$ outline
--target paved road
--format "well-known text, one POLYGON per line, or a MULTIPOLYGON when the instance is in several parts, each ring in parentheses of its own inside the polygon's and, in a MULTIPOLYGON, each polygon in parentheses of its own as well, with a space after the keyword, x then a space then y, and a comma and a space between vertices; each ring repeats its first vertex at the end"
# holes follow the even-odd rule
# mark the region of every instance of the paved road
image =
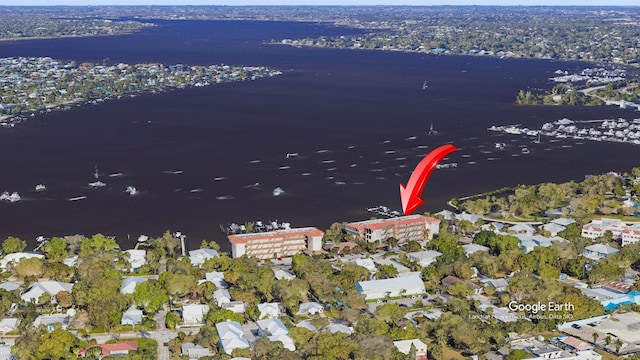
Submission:
POLYGON ((164 344, 177 337, 177 331, 172 331, 166 328, 165 324, 167 311, 167 307, 166 305, 159 311, 158 311, 154 317, 157 325, 156 331, 152 335, 157 342, 158 349, 157 350, 157 359, 162 360, 169 360, 169 347, 164 344))
MULTIPOLYGON (((157 359, 162 360, 170 360, 170 356, 169 347, 164 345, 164 344, 177 337, 178 331, 174 330, 170 330, 166 328, 165 323, 167 311, 167 306, 166 306, 153 316, 157 326, 155 331, 137 332, 132 332, 113 334, 83 335, 78 337, 84 339, 95 339, 99 343, 105 343, 106 341, 114 339, 121 340, 132 338, 153 338, 157 343, 157 359)), ((193 333, 197 333, 200 328, 195 328, 193 333)))

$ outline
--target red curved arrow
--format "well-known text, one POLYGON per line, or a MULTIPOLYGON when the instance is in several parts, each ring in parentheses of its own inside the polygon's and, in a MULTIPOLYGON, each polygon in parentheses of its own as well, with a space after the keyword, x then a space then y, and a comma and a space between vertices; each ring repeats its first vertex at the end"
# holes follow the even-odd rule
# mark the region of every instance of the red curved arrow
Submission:
POLYGON ((412 173, 406 185, 400 184, 400 193, 403 211, 404 215, 410 215, 422 205, 424 204, 424 200, 420 197, 428 179, 438 163, 445 157, 458 149, 454 146, 450 144, 446 144, 433 150, 421 160, 412 173))

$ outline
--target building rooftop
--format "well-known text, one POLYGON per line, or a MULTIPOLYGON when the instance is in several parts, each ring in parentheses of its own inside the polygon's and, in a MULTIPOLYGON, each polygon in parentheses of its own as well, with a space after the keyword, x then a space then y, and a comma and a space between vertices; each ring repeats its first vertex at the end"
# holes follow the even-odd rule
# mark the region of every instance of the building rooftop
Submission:
POLYGON ((395 289, 406 289, 419 287, 424 288, 424 283, 420 277, 414 276, 410 276, 406 277, 403 277, 357 282, 357 285, 359 285, 363 292, 380 290, 395 289))
POLYGON ((434 223, 438 223, 441 221, 439 219, 430 217, 422 216, 424 215, 414 214, 416 215, 405 216, 393 218, 368 220, 356 222, 348 223, 347 226, 358 227, 364 227, 375 230, 379 229, 383 229, 389 226, 398 225, 411 224, 416 222, 423 221, 434 223))
POLYGON ((251 241, 261 240, 274 239, 289 235, 323 236, 324 232, 317 228, 313 227, 306 227, 302 228, 297 228, 278 230, 256 233, 241 234, 231 235, 228 236, 229 241, 234 244, 244 244, 251 241))

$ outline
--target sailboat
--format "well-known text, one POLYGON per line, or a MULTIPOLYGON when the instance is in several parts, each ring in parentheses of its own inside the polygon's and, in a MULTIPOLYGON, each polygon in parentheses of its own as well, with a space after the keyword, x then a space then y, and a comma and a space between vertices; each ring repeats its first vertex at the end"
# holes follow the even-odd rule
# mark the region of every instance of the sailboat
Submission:
POLYGON ((433 121, 430 126, 430 128, 428 134, 430 136, 434 135, 438 135, 438 131, 434 130, 433 125, 433 121))
POLYGON ((541 135, 538 131, 538 136, 536 140, 533 141, 533 143, 538 144, 540 143, 541 135))
MULTIPOLYGON (((99 181, 92 182, 88 184, 90 187, 95 188, 99 188, 104 187, 107 185, 103 182, 98 180, 99 181)), ((96 164, 94 174, 94 178, 97 180, 99 177, 99 172, 97 166, 96 164)))

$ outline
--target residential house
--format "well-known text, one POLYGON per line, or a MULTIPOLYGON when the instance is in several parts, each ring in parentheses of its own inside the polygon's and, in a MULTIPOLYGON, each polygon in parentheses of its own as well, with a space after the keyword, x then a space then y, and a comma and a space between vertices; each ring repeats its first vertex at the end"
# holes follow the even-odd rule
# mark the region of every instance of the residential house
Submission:
POLYGON ((243 314, 245 311, 245 305, 243 301, 232 301, 227 303, 223 303, 221 307, 223 308, 231 311, 238 314, 243 314))
POLYGON ((277 280, 283 280, 281 279, 288 280, 292 280, 296 278, 296 276, 290 272, 284 270, 278 269, 274 271, 274 275, 277 280))
POLYGON ((20 288, 21 284, 22 283, 12 282, 5 282, 0 284, 0 289, 4 289, 6 291, 13 291, 20 288))
POLYGON ((551 223, 554 223, 558 225, 563 226, 566 228, 569 225, 577 222, 573 219, 572 219, 561 217, 562 218, 558 218, 551 220, 551 223))
POLYGON ((386 279, 357 282, 355 286, 357 291, 365 296, 365 300, 374 299, 379 299, 387 297, 393 297, 417 295, 421 295, 425 293, 425 288, 424 283, 420 277, 416 276, 409 276, 405 277, 386 279))
POLYGON ((519 240, 519 247, 526 253, 530 253, 536 246, 548 247, 552 246, 555 242, 565 242, 566 240, 562 238, 557 236, 551 237, 547 237, 540 235, 515 234, 515 235, 519 240))
POLYGON ((447 289, 450 287, 459 283, 465 283, 469 288, 473 294, 477 295, 482 294, 483 290, 482 286, 480 286, 468 280, 464 280, 452 275, 449 275, 441 280, 442 285, 447 289))
POLYGON ((439 217, 442 217, 443 220, 449 221, 453 220, 454 216, 454 213, 448 210, 443 210, 439 212, 432 215, 439 217))
POLYGON ((332 323, 326 328, 333 334, 337 333, 335 332, 341 332, 350 335, 353 333, 353 328, 343 324, 337 323, 332 323))
POLYGON ((0 345, 0 360, 15 360, 17 359, 16 356, 11 353, 11 346, 9 345, 0 345))
POLYGON ((485 252, 489 252, 489 248, 485 246, 473 243, 469 244, 467 244, 462 246, 465 252, 465 255, 468 257, 472 254, 476 252, 484 251, 485 252))
POLYGON ((138 342, 135 340, 130 340, 128 341, 123 341, 110 344, 94 344, 88 345, 85 349, 81 350, 80 356, 83 357, 88 349, 95 347, 101 347, 101 355, 104 356, 125 355, 132 351, 138 351, 138 342))
POLYGON ((374 260, 374 263, 378 265, 390 265, 397 269, 398 274, 408 273, 411 272, 411 269, 395 261, 387 259, 379 259, 379 258, 374 260))
POLYGON ((420 340, 416 338, 416 339, 397 341, 393 342, 398 351, 402 353, 407 355, 411 353, 412 347, 415 348, 415 360, 427 360, 427 344, 420 340))
POLYGON ((75 313, 74 311, 70 312, 67 312, 67 314, 53 314, 41 315, 36 318, 33 323, 33 326, 37 328, 38 327, 43 326, 50 332, 55 329, 56 324, 60 324, 61 328, 66 330, 71 323, 73 317, 75 313))
POLYGON ((0 332, 2 332, 4 336, 5 334, 9 332, 16 331, 18 328, 19 319, 17 318, 5 318, 0 321, 0 332))
POLYGON ((133 294, 135 291, 137 284, 140 283, 148 281, 148 278, 133 276, 134 277, 129 277, 123 278, 122 283, 120 288, 120 292, 124 294, 133 294))
POLYGON ((61 291, 66 291, 70 293, 72 292, 73 284, 49 280, 43 280, 34 283, 23 292, 20 297, 23 301, 28 302, 37 302, 40 297, 45 293, 49 294, 55 303, 55 296, 61 291))
POLYGON ((566 229, 567 228, 563 226, 553 222, 551 222, 540 226, 541 231, 545 231, 550 233, 550 236, 557 236, 558 234, 566 229))
POLYGON ((127 250, 123 252, 130 254, 127 260, 129 263, 131 267, 131 272, 135 272, 136 271, 142 266, 146 264, 146 251, 144 250, 138 250, 132 249, 134 250, 127 250))
POLYGON ((322 305, 320 303, 314 302, 304 302, 299 305, 299 309, 297 313, 297 315, 304 315, 302 316, 314 315, 323 313, 324 309, 322 305))
POLYGON ((215 324, 220 340, 220 344, 223 349, 227 354, 231 355, 234 349, 239 348, 250 348, 249 341, 243 337, 244 332, 242 328, 242 325, 238 322, 228 320, 225 322, 217 323, 215 324))
POLYGON ((490 231, 497 233, 503 229, 505 225, 503 223, 497 222, 493 222, 489 223, 481 225, 481 230, 490 231))
POLYGON ((270 318, 275 318, 280 316, 282 312, 281 309, 282 305, 279 303, 262 303, 257 305, 260 312, 260 314, 259 318, 261 319, 270 318))
POLYGON ((511 312, 508 308, 502 307, 498 307, 492 304, 482 303, 476 308, 480 311, 485 314, 489 313, 488 309, 491 309, 491 317, 503 323, 509 323, 518 321, 519 317, 517 313, 511 312))
POLYGON ((484 278, 486 279, 481 279, 480 282, 486 286, 489 286, 493 288, 496 293, 500 293, 506 291, 507 285, 508 287, 508 283, 507 279, 503 278, 494 279, 488 278, 484 278))
POLYGON ((121 323, 123 325, 134 325, 141 324, 143 320, 143 311, 138 309, 134 306, 132 306, 122 314, 121 323))
POLYGON ((310 320, 304 320, 295 325, 297 326, 296 327, 304 328, 313 332, 317 332, 317 328, 311 324, 310 320))
POLYGON ((465 212, 463 212, 459 214, 455 214, 454 216, 457 221, 467 221, 473 224, 475 224, 477 221, 482 219, 482 216, 476 214, 472 214, 465 212))
POLYGON ((198 267, 202 265, 207 260, 215 257, 219 257, 219 253, 216 250, 204 248, 205 249, 200 249, 189 251, 189 256, 191 264, 198 267))
POLYGON ((7 254, 4 258, 0 259, 0 268, 7 269, 9 265, 14 265, 18 263, 23 259, 36 258, 43 259, 45 255, 28 252, 19 252, 7 254))
POLYGON ((205 279, 202 281, 208 281, 212 283, 217 287, 215 288, 226 288, 227 284, 224 279, 224 273, 215 271, 213 272, 209 272, 205 274, 205 279))
POLYGON ((258 336, 267 336, 288 334, 288 330, 285 326, 280 319, 268 319, 264 320, 257 320, 258 330, 258 336))
POLYGON ((601 303, 606 310, 611 311, 615 310, 618 307, 622 305, 629 305, 633 304, 640 305, 640 294, 637 290, 633 290, 626 294, 620 294, 619 296, 601 300, 601 303))
POLYGON ((354 261, 355 264, 362 267, 366 268, 369 272, 371 274, 373 274, 377 272, 377 268, 376 268, 375 264, 371 258, 356 258, 354 261))
POLYGON ((524 234, 532 236, 535 232, 535 228, 532 225, 519 223, 508 228, 509 231, 519 234, 524 234))
POLYGON ((181 344, 181 352, 182 356, 187 356, 189 360, 196 360, 202 357, 206 357, 211 356, 209 349, 189 342, 181 344))
POLYGON ((615 254, 620 251, 607 244, 600 243, 592 245, 586 247, 583 252, 583 256, 593 260, 597 261, 609 255, 615 254))
POLYGON ((232 299, 230 294, 228 290, 224 289, 219 289, 215 291, 214 290, 213 296, 215 300, 217 305, 220 307, 224 304, 226 303, 230 303, 232 299))
POLYGON ((182 313, 183 325, 196 325, 203 324, 205 317, 209 310, 209 306, 204 304, 185 304, 182 309, 182 313))
POLYGON ((436 261, 438 257, 443 254, 439 252, 434 250, 428 250, 424 251, 416 252, 411 252, 406 254, 408 259, 412 261, 417 262, 420 266, 424 267, 428 267, 432 263, 436 261))

